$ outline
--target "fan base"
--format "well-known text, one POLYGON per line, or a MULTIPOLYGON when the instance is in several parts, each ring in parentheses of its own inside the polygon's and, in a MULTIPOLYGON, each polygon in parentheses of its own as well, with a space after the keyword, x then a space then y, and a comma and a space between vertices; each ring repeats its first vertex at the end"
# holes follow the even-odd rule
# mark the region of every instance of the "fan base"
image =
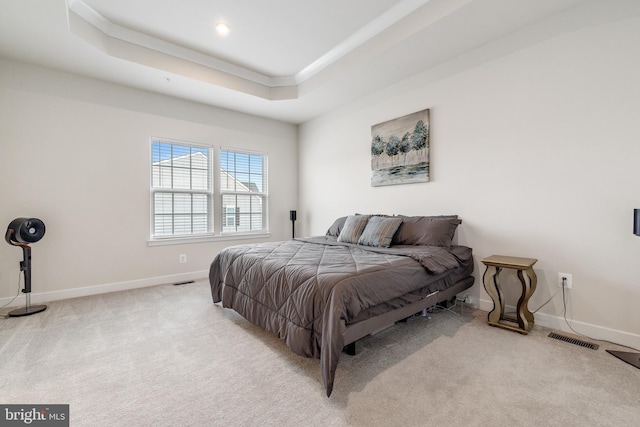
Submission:
POLYGON ((605 350, 609 353, 618 358, 635 367, 640 369, 640 353, 621 351, 605 350))
POLYGON ((31 306, 25 307, 11 311, 7 314, 11 317, 17 317, 31 315, 46 310, 47 306, 45 305, 33 305, 31 306))

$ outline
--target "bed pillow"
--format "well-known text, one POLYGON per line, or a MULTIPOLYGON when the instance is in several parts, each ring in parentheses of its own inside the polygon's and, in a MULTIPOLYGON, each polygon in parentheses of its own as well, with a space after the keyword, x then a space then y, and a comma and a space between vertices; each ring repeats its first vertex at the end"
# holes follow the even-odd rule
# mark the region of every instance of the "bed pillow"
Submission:
POLYGON ((455 215, 447 215, 445 216, 414 216, 406 217, 401 215, 402 223, 392 242, 394 245, 418 245, 437 246, 450 248, 457 227, 462 221, 455 215))
POLYGON ((393 218, 389 217, 373 216, 369 220, 357 243, 363 245, 377 247, 388 247, 391 245, 392 239, 402 222, 402 218, 393 218))
POLYGON ((369 220, 370 216, 366 215, 349 215, 346 219, 343 227, 338 236, 337 240, 338 242, 349 243, 357 244, 359 239, 369 220))
POLYGON ((338 237, 343 227, 347 218, 346 216, 336 219, 334 222, 327 231, 326 234, 328 236, 333 236, 338 237))

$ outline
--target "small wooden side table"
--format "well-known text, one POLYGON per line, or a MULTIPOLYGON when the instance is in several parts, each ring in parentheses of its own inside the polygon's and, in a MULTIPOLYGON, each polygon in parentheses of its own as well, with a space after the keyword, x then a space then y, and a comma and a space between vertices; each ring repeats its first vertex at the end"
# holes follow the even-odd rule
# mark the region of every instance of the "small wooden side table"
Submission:
POLYGON ((537 284, 537 277, 532 267, 539 260, 535 259, 496 255, 493 255, 481 260, 487 266, 483 278, 484 288, 493 300, 494 306, 488 315, 488 321, 489 325, 503 328, 525 334, 529 332, 534 323, 534 317, 528 308, 528 301, 535 291, 537 284), (504 316, 505 306, 505 300, 498 279, 500 272, 505 268, 513 269, 517 270, 517 275, 522 285, 522 293, 518 301, 517 306, 516 319, 510 318, 504 316), (512 322, 513 325, 504 323, 502 321, 512 322), (525 280, 524 273, 528 276, 529 280, 525 280), (516 322, 518 327, 514 326, 516 322))

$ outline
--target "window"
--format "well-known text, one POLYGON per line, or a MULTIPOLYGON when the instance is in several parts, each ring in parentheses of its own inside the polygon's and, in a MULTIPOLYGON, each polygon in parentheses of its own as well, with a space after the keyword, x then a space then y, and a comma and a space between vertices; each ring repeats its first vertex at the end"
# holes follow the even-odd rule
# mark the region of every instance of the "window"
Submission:
POLYGON ((221 149, 216 164, 219 168, 215 177, 213 173, 214 167, 213 148, 179 141, 151 138, 151 167, 152 173, 151 196, 151 240, 167 240, 189 237, 207 237, 240 234, 253 234, 267 231, 267 154, 240 151, 233 149, 221 149))
POLYGON ((231 207, 228 206, 222 209, 224 210, 223 217, 223 226, 226 227, 235 227, 236 221, 236 211, 235 206, 231 206, 231 207))
POLYGON ((152 238, 208 234, 212 232, 210 208, 212 204, 211 165, 211 148, 193 145, 188 143, 159 140, 152 140, 152 238))
POLYGON ((223 148, 220 152, 220 192, 222 207, 222 227, 221 234, 242 233, 260 231, 266 231, 267 195, 267 156, 263 154, 244 152, 223 148))

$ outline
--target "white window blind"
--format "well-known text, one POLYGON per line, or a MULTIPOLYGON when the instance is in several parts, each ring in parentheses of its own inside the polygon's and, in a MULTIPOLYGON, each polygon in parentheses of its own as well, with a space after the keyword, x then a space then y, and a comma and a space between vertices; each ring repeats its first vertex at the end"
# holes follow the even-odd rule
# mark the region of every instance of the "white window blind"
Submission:
POLYGON ((239 151, 225 148, 220 150, 220 168, 219 172, 220 198, 222 205, 221 214, 222 234, 237 233, 247 233, 267 230, 267 208, 268 196, 267 173, 267 158, 266 154, 239 151))
POLYGON ((267 170, 268 158, 266 154, 232 149, 220 149, 216 160, 213 156, 213 148, 188 142, 157 138, 151 138, 151 240, 157 242, 183 241, 192 238, 198 239, 217 236, 231 238, 268 232, 268 199, 267 170), (214 164, 218 168, 214 177, 214 164))
POLYGON ((154 138, 151 142, 152 182, 151 188, 152 196, 152 238, 177 237, 212 234, 211 210, 213 197, 212 184, 212 151, 210 147, 200 146, 185 142, 163 140, 154 138))

